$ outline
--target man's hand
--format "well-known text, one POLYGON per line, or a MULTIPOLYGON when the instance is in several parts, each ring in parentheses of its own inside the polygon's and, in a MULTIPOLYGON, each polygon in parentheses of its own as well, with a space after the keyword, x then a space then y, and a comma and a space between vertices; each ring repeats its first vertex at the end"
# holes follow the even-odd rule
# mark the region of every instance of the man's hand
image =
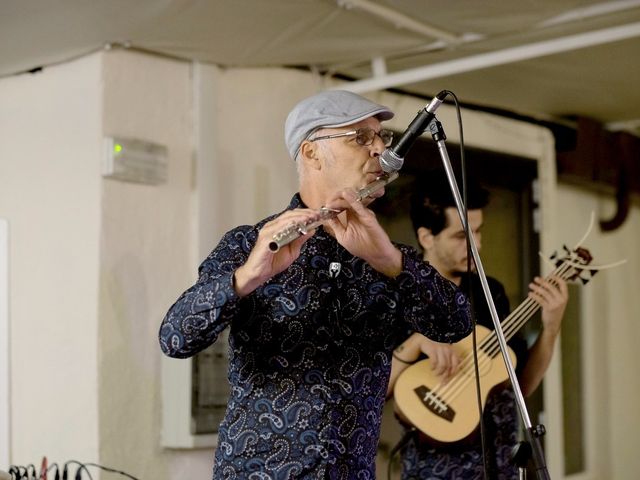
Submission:
POLYGON ((416 361, 422 353, 428 356, 431 361, 431 367, 435 374, 442 378, 443 383, 448 382, 458 371, 460 364, 460 357, 450 344, 436 342, 418 333, 414 333, 401 345, 398 347, 394 353, 395 358, 405 362, 412 363, 416 361))
POLYGON ((558 277, 552 276, 547 279, 536 277, 529 285, 530 291, 528 296, 542 306, 542 318, 543 328, 536 341, 530 350, 527 362, 520 375, 520 385, 524 396, 529 396, 535 391, 541 382, 552 358, 556 339, 560 331, 561 323, 568 300, 568 290, 566 282, 558 277))
POLYGON ((421 350, 431 359, 431 367, 435 374, 442 378, 443 384, 448 382, 458 371, 460 364, 460 359, 457 353, 450 344, 441 343, 425 338, 421 346, 421 350))
POLYGON ((294 209, 286 212, 269 222, 265 223, 258 234, 258 238, 245 264, 237 269, 234 276, 234 287, 238 296, 242 297, 247 295, 272 277, 288 268, 299 256, 303 243, 315 234, 315 229, 306 233, 290 243, 283 246, 276 252, 270 251, 269 244, 273 239, 274 235, 293 225, 310 223, 318 220, 319 212, 309 209, 294 209))
POLYGON ((376 270, 389 277, 396 277, 402 270, 402 253, 392 243, 385 231, 379 224, 373 211, 364 206, 353 189, 346 189, 337 194, 329 203, 328 207, 345 211, 338 216, 326 223, 332 229, 337 241, 348 251, 353 255, 363 259, 376 270))
POLYGON ((568 290, 566 282, 558 276, 552 276, 547 279, 539 277, 535 277, 532 283, 529 284, 530 291, 528 296, 539 304, 542 308, 542 320, 544 328, 543 332, 554 337, 559 333, 561 323, 568 300, 568 290))

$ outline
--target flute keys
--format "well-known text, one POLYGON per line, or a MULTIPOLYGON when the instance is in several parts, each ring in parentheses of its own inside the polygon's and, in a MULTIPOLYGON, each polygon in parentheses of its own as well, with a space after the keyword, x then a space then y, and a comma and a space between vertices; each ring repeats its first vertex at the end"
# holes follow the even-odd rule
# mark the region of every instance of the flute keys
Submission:
MULTIPOLYGON (((269 244, 269 249, 275 253, 283 246, 289 243, 302 235, 306 235, 310 231, 320 226, 325 221, 335 218, 343 210, 334 209, 323 206, 317 212, 317 219, 314 221, 310 221, 303 223, 294 223, 290 225, 282 231, 277 233, 273 236, 273 240, 269 244)), ((398 178, 398 172, 393 172, 389 174, 384 174, 377 178, 374 182, 358 192, 358 200, 360 201, 388 183, 398 178)))
POLYGON ((322 206, 320 209, 320 214, 321 218, 325 218, 330 215, 333 216, 332 214, 337 214, 341 213, 341 210, 329 208, 329 207, 322 206))

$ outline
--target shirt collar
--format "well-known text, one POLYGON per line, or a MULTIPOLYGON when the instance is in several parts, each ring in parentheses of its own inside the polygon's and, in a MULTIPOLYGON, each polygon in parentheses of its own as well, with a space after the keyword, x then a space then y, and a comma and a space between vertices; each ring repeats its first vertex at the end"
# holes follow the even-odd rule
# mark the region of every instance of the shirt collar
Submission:
POLYGON ((308 208, 304 203, 302 200, 299 192, 297 192, 292 198, 288 207, 288 209, 304 208, 308 208))

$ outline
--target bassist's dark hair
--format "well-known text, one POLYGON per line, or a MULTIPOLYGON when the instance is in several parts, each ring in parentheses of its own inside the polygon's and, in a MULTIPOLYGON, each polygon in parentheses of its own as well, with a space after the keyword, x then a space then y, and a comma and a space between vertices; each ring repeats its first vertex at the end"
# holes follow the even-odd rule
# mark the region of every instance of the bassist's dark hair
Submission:
MULTIPOLYGON (((447 179, 443 172, 435 171, 416 177, 414 189, 411 196, 410 207, 410 215, 415 233, 421 227, 429 229, 434 236, 440 233, 447 225, 447 218, 444 210, 449 207, 455 207, 455 202, 447 179)), ((467 206, 468 210, 484 208, 488 204, 489 192, 478 184, 474 182, 468 181, 467 190, 467 206)), ((461 183, 458 181, 459 189, 461 183)))

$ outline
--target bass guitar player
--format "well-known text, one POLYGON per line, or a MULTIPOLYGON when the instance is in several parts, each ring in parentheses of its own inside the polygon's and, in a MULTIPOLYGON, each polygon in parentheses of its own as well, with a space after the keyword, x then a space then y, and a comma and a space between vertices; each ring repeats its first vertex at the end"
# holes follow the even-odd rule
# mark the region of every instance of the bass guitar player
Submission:
MULTIPOLYGON (((411 217, 416 235, 425 259, 444 276, 467 292, 471 288, 475 300, 478 329, 478 343, 487 332, 494 330, 477 274, 467 271, 467 247, 464 232, 446 180, 433 175, 428 180, 420 181, 412 198, 411 217)), ((437 430, 433 435, 413 434, 401 451, 402 459, 402 479, 484 479, 483 458, 480 437, 475 428, 464 428, 458 433, 455 429, 457 421, 463 419, 468 412, 478 421, 478 409, 474 379, 472 385, 459 401, 456 408, 447 411, 439 396, 430 397, 428 391, 419 392, 443 418, 442 423, 448 425, 449 431, 439 438, 437 430)), ((561 275, 551 275, 547 278, 535 277, 529 285, 528 302, 542 309, 542 329, 533 345, 528 350, 526 341, 515 332, 509 342, 521 389, 525 396, 532 394, 540 384, 549 365, 568 299, 567 285, 561 275)), ((483 404, 483 422, 487 447, 487 466, 490 479, 518 479, 518 469, 510 460, 511 450, 517 442, 519 418, 512 389, 501 381, 486 392, 483 404)), ((392 397, 399 376, 416 362, 428 357, 431 374, 439 379, 438 384, 458 393, 462 375, 468 374, 468 350, 471 345, 471 337, 453 345, 434 342, 419 334, 408 332, 407 339, 394 350, 387 397, 392 397)), ((481 230, 483 222, 483 209, 488 202, 488 192, 476 185, 468 188, 467 197, 469 227, 479 250, 481 247, 481 230)), ((498 314, 501 320, 508 316, 510 309, 503 285, 489 276, 488 281, 498 314)), ((400 409, 396 408, 398 418, 407 428, 415 426, 400 409)), ((490 368, 480 354, 480 368, 490 368)), ((503 360, 498 354, 497 363, 503 360)))

